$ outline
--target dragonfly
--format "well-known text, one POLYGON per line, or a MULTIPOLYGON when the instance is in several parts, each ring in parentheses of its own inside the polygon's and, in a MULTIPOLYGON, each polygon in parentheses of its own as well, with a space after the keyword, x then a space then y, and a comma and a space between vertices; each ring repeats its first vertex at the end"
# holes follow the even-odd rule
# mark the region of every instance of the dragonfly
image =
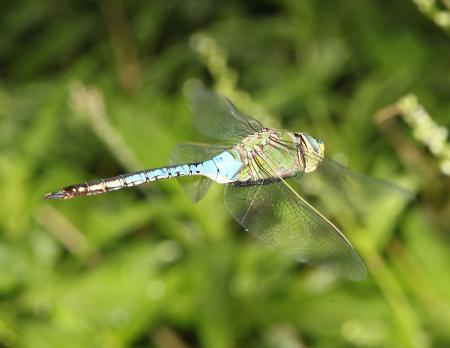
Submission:
POLYGON ((366 197, 384 191, 396 190, 395 186, 354 172, 324 156, 325 146, 323 142, 306 133, 265 127, 257 120, 240 112, 229 99, 204 87, 199 80, 188 82, 186 90, 195 125, 201 133, 211 138, 222 141, 224 145, 192 143, 178 144, 171 155, 170 165, 67 186, 58 191, 46 194, 47 199, 69 199, 80 196, 95 195, 169 178, 179 178, 194 202, 199 201, 206 193, 213 182, 225 185, 223 197, 226 208, 236 221, 247 231, 268 245, 289 255, 301 262, 331 267, 335 271, 350 279, 357 280, 366 278, 366 268, 360 256, 350 242, 338 228, 292 187, 292 181, 306 187, 324 183, 343 201, 354 207, 360 206, 359 202, 354 203, 351 193, 359 189, 368 193, 366 197))

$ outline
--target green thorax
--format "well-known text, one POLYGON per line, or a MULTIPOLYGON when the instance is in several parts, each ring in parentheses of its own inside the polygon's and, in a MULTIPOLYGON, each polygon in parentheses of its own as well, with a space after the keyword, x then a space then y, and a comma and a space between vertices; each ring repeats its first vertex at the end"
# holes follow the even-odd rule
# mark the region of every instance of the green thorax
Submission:
MULTIPOLYGON (((266 128, 262 131, 254 134, 247 137, 233 148, 234 155, 238 157, 243 164, 242 170, 236 176, 235 181, 245 184, 250 184, 255 182, 274 181, 294 176, 299 173, 313 171, 317 166, 319 161, 315 158, 314 147, 310 145, 310 140, 315 141, 315 139, 303 133, 297 134, 283 130, 266 128)), ((322 152, 318 155, 323 155, 323 148, 319 148, 322 152)))

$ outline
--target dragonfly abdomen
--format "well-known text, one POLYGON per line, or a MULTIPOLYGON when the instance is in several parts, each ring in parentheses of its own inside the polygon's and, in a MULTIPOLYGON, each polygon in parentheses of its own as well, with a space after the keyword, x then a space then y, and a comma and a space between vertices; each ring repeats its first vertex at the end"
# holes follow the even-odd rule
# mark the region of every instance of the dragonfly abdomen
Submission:
POLYGON ((181 176, 198 175, 203 175, 208 176, 209 172, 205 171, 204 164, 208 162, 208 161, 201 163, 195 163, 171 166, 145 170, 133 173, 119 175, 114 177, 89 181, 82 183, 68 186, 56 192, 46 194, 44 198, 51 199, 70 199, 79 196, 86 196, 99 194, 139 185, 149 182, 181 176))
POLYGON ((139 185, 149 182, 176 177, 198 175, 205 176, 219 183, 227 183, 232 181, 232 179, 243 163, 237 158, 237 154, 233 154, 227 150, 210 159, 203 162, 175 165, 145 170, 133 173, 119 175, 114 177, 90 181, 78 184, 68 186, 56 192, 46 194, 44 198, 51 199, 70 199, 79 196, 86 196, 99 194, 139 185))

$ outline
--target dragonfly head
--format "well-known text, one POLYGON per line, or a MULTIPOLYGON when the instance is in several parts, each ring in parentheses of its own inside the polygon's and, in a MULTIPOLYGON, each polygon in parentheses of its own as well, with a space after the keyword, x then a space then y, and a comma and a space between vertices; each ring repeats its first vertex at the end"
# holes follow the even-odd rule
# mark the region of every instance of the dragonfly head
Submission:
POLYGON ((306 133, 294 133, 298 144, 308 159, 307 163, 307 167, 305 169, 306 172, 310 172, 315 170, 323 158, 324 157, 325 147, 323 140, 316 139, 306 133))
POLYGON ((313 137, 306 133, 294 133, 298 143, 304 146, 308 152, 312 152, 317 155, 321 157, 323 157, 325 149, 325 145, 323 141, 322 140, 313 138, 313 137))
POLYGON ((320 139, 317 139, 316 142, 319 147, 319 152, 323 157, 325 150, 325 146, 324 142, 320 139))

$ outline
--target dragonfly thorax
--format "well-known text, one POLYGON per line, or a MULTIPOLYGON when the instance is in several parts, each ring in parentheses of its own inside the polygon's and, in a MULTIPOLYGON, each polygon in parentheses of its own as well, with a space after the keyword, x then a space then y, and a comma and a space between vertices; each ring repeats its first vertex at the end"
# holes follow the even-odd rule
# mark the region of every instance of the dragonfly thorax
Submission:
POLYGON ((261 131, 254 134, 250 135, 245 138, 238 144, 234 148, 238 153, 241 160, 247 166, 255 157, 260 156, 266 151, 271 142, 271 138, 278 138, 279 136, 276 130, 266 128, 261 131))
POLYGON ((306 134, 299 137, 294 133, 278 129, 264 128, 263 130, 248 136, 233 148, 233 151, 242 163, 242 167, 234 181, 237 184, 250 185, 261 182, 271 182, 295 176, 300 173, 314 171, 320 161, 314 160, 315 156, 311 156, 316 149, 320 155, 324 153, 318 143, 311 144, 306 134))

